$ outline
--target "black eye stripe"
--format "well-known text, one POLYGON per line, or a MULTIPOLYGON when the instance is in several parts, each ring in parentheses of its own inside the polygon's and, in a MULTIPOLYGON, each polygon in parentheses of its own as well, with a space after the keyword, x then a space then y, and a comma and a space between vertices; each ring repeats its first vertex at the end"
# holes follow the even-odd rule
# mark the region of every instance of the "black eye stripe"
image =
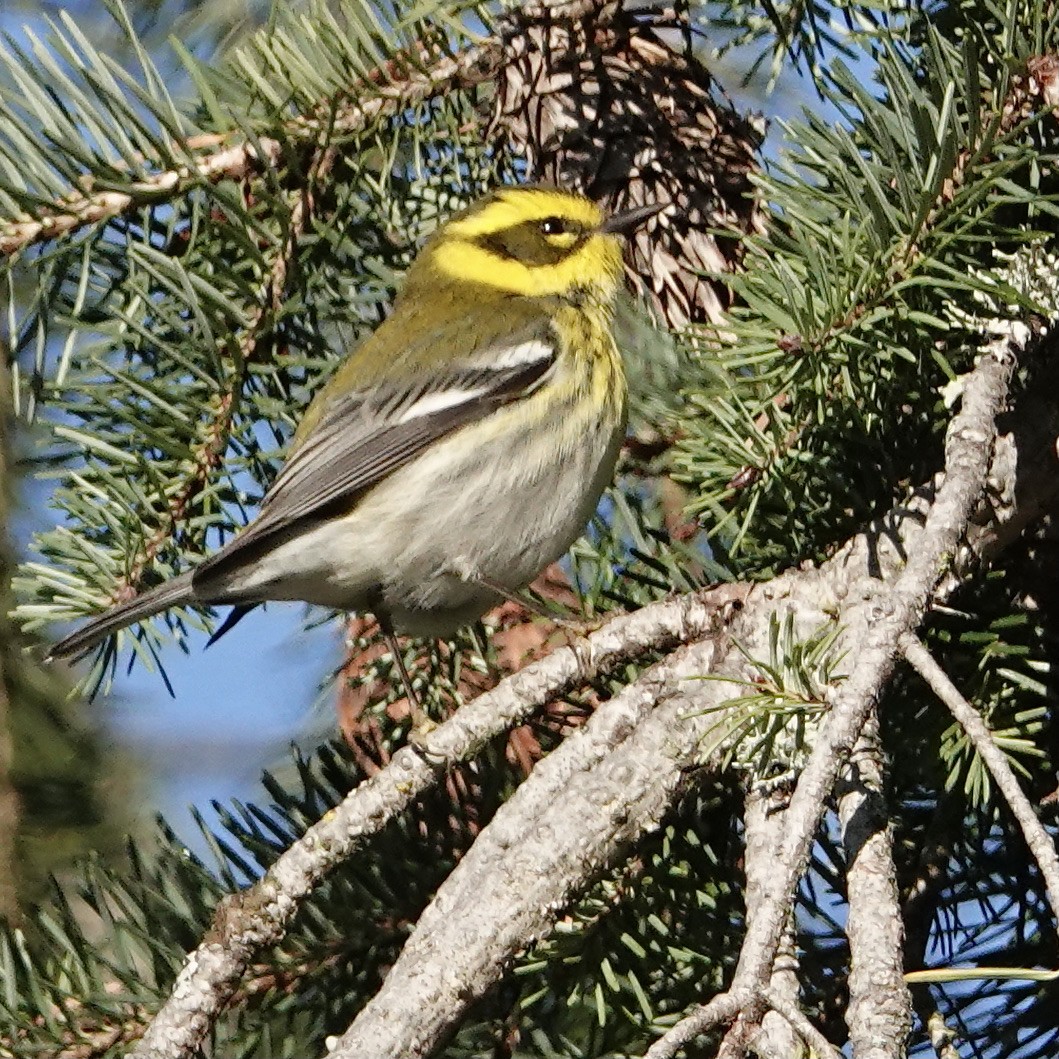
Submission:
POLYGON ((522 221, 507 228, 474 237, 471 241, 479 247, 504 260, 515 260, 528 267, 550 267, 578 251, 590 233, 575 221, 557 216, 550 216, 539 220, 522 221), (567 240, 556 240, 559 235, 567 236, 567 240))

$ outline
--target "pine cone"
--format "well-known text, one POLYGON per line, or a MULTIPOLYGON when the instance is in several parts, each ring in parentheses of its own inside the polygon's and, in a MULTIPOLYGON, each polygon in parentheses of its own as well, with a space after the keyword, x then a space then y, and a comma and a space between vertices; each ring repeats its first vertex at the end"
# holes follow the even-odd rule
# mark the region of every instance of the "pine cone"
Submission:
POLYGON ((761 226, 750 180, 762 132, 718 95, 710 75, 693 54, 687 17, 641 8, 631 12, 612 2, 596 2, 589 12, 583 2, 534 4, 510 16, 502 34, 504 58, 497 75, 497 88, 490 128, 528 161, 528 178, 579 189, 611 211, 657 202, 672 203, 631 238, 625 261, 632 286, 647 295, 670 327, 717 321, 731 300, 724 284, 699 273, 734 270, 740 259, 739 235, 761 226), (681 35, 685 48, 678 52, 662 36, 681 35), (730 237, 714 233, 719 227, 733 232, 730 237))

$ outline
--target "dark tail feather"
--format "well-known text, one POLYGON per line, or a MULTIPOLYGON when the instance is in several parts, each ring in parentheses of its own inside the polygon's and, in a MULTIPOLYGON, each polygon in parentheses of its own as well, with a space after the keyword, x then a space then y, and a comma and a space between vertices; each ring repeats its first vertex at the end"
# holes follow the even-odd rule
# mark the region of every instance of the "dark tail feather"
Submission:
POLYGON ((213 632, 206 645, 207 649, 239 623, 243 618, 260 604, 253 603, 251 604, 241 604, 233 606, 223 623, 213 632))
POLYGON ((118 630, 159 612, 192 599, 192 572, 189 571, 125 603, 119 605, 90 621, 77 631, 53 646, 48 655, 47 660, 74 657, 84 654, 118 630))

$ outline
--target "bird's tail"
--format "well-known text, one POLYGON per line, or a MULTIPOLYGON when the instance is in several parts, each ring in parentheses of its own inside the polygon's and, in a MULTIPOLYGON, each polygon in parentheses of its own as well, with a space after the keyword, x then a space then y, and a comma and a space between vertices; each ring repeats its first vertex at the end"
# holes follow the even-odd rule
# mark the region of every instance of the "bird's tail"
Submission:
POLYGON ((192 570, 113 608, 87 623, 81 628, 52 647, 48 655, 48 660, 75 657, 85 653, 116 631, 168 608, 192 600, 192 570))

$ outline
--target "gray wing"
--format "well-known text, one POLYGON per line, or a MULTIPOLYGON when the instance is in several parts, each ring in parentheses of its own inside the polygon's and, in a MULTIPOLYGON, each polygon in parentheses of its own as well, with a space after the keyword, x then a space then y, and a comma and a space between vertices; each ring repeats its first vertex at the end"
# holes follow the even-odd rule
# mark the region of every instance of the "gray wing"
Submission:
POLYGON ((356 392, 335 398, 323 413, 320 420, 290 458, 264 499, 259 517, 231 542, 196 568, 194 576, 221 576, 287 537, 299 523, 327 519, 333 512, 347 510, 357 497, 445 435, 535 391, 555 365, 555 347, 544 340, 519 344, 519 361, 505 364, 501 355, 495 367, 456 370, 422 378, 410 386, 377 388, 369 394, 356 392))

